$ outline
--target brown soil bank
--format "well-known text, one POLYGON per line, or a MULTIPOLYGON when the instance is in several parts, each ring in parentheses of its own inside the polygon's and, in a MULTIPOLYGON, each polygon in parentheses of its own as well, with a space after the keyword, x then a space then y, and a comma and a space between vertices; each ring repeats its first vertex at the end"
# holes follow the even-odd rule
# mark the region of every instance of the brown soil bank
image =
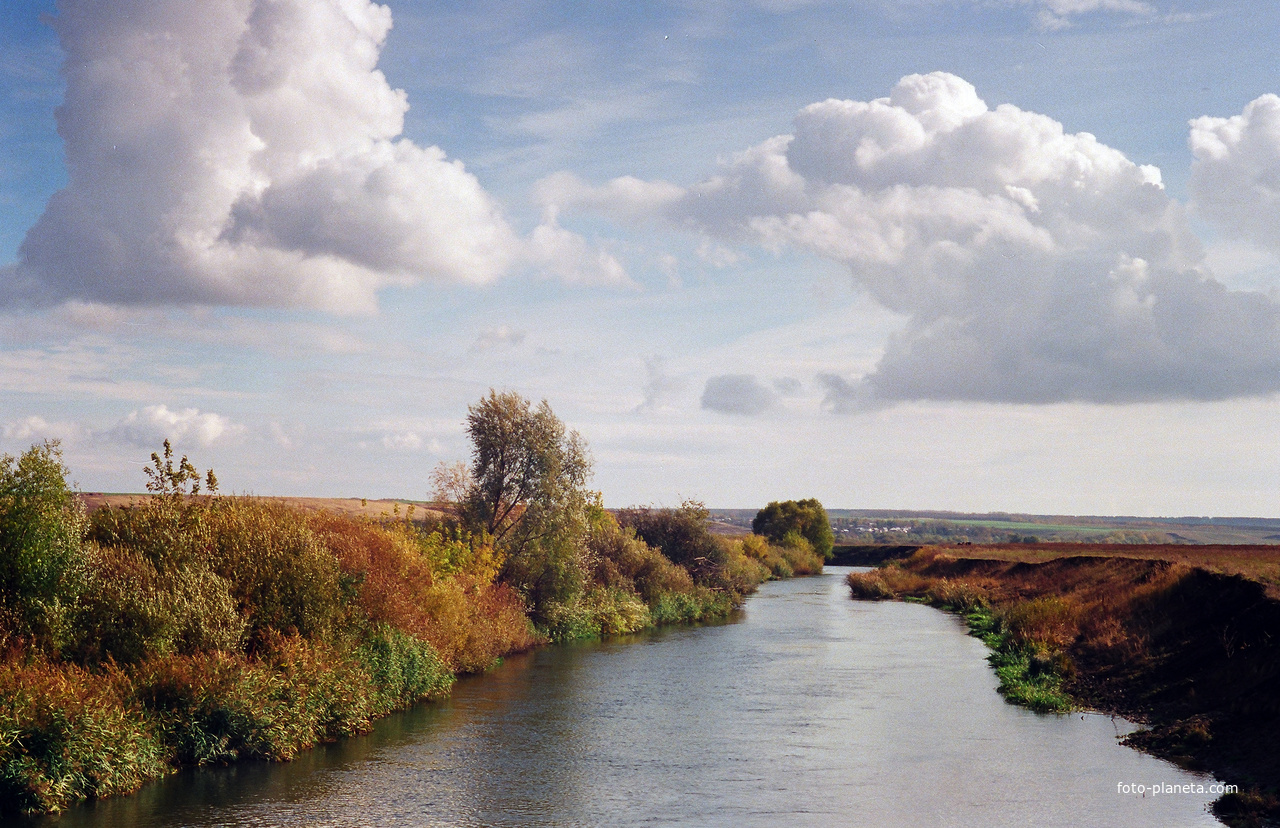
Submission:
POLYGON ((1046 548, 1026 550, 1025 555, 1041 562, 1009 560, 1018 553, 1006 547, 988 558, 986 549, 943 549, 929 547, 870 576, 872 588, 901 597, 912 596, 963 609, 977 602, 990 605, 1004 632, 1062 675, 1062 688, 1084 704, 1144 722, 1150 729, 1130 737, 1129 743, 1187 767, 1207 771, 1249 793, 1225 797, 1216 804, 1217 813, 1232 824, 1268 824, 1261 820, 1280 820, 1280 626, 1280 601, 1268 596, 1267 585, 1240 575, 1147 556, 1131 557, 1133 548, 1091 549, 1088 556, 1053 557, 1046 548))

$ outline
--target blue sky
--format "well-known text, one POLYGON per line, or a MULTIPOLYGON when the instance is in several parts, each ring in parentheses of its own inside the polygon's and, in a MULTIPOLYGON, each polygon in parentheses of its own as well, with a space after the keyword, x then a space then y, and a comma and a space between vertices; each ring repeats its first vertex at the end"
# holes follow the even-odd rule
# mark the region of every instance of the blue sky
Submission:
POLYGON ((591 444, 606 504, 673 503, 690 496, 724 508, 816 495, 829 506, 1086 513, 1273 515, 1280 486, 1280 299, 1280 69, 1272 55, 1280 11, 1267 4, 1117 0, 990 0, 682 2, 625 4, 387 2, 360 0, 132 0, 106 5, 73 1, 6 3, 0 26, 0 450, 16 453, 40 438, 59 437, 83 490, 138 490, 144 460, 165 436, 234 490, 265 494, 426 497, 435 463, 466 458, 465 408, 493 386, 544 399, 591 444))

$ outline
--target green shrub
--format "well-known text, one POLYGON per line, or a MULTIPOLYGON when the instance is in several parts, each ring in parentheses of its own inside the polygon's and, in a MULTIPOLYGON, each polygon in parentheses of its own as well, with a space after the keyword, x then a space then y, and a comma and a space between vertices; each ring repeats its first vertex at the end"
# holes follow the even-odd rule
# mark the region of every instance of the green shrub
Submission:
POLYGON ((795 575, 808 575, 821 574, 824 566, 824 559, 805 538, 798 538, 798 542, 791 545, 784 544, 780 549, 780 555, 795 575))
POLYGON ((635 593, 618 589, 601 589, 597 588, 588 593, 584 601, 592 612, 593 624, 599 628, 601 635, 619 635, 632 633, 650 626, 651 620, 649 608, 635 593))
POLYGON ((160 573, 148 559, 132 550, 89 548, 89 587, 83 599, 77 621, 77 640, 72 652, 83 663, 98 663, 109 659, 121 663, 136 663, 150 657, 213 651, 239 651, 246 625, 231 594, 229 581, 207 570, 195 568, 160 573))
POLYGON ((549 641, 556 643, 600 637, 601 628, 590 606, 581 601, 575 601, 571 603, 555 603, 547 606, 542 614, 540 629, 549 641))
POLYGON ((700 588, 690 593, 668 593, 661 595, 650 611, 654 625, 664 625, 682 623, 691 623, 727 617, 736 605, 733 597, 725 593, 717 593, 704 588, 700 588))
POLYGON ((309 526, 307 515, 284 505, 248 498, 225 499, 208 513, 212 546, 209 555, 209 568, 230 582, 232 592, 249 624, 252 641, 260 641, 274 632, 321 638, 332 632, 348 608, 338 561, 309 526))
POLYGON ((717 539, 724 551, 724 562, 715 578, 709 579, 708 585, 714 588, 731 594, 734 603, 740 603, 743 597, 756 589, 759 584, 769 579, 771 571, 761 563, 743 554, 739 548, 724 539, 717 539))
POLYGON ((663 594, 669 592, 688 592, 694 589, 693 581, 687 570, 675 564, 658 550, 637 538, 633 531, 623 528, 609 515, 603 514, 593 527, 587 544, 593 566, 592 575, 595 582, 603 587, 633 591, 651 606, 663 594))
POLYGON ((576 613, 586 587, 586 580, 583 563, 579 554, 564 548, 568 543, 538 544, 529 544, 518 554, 507 559, 500 579, 516 589, 523 597, 531 618, 539 628, 554 629, 566 618, 576 613))
POLYGON ((622 526, 633 531, 636 537, 658 550, 669 560, 685 568, 698 584, 714 583, 728 561, 726 547, 709 531, 709 512, 702 503, 689 500, 676 509, 654 509, 646 507, 635 507, 619 511, 617 520, 622 526))
POLYGON ((315 744, 367 731, 372 718, 393 709, 394 701, 428 684, 436 688, 448 673, 420 649, 388 636, 357 655, 330 646, 314 644, 296 636, 269 638, 258 658, 215 653, 148 661, 137 671, 137 696, 154 718, 175 763, 196 765, 217 764, 248 758, 287 760, 315 744), (375 684, 372 671, 381 670, 385 684, 375 684))
POLYGON ((57 652, 69 639, 74 606, 84 589, 84 565, 81 546, 86 526, 84 514, 66 483, 67 472, 57 441, 32 447, 20 457, 0 456, 0 641, 14 634, 34 639, 39 647, 57 652))
POLYGON ((151 496, 134 505, 99 509, 90 516, 88 538, 102 548, 126 549, 144 558, 158 571, 167 571, 185 568, 206 559, 213 544, 207 517, 211 506, 203 501, 169 497, 151 496))
POLYGON ((681 623, 690 623, 701 619, 703 607, 701 602, 695 596, 688 593, 677 593, 673 592, 661 595, 651 608, 651 617, 656 625, 667 625, 681 623))

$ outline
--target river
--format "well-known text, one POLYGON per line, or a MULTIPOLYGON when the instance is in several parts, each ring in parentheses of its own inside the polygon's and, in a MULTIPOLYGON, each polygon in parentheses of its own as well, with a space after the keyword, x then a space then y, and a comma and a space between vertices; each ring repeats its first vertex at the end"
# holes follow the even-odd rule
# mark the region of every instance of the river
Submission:
POLYGON ((1041 715, 1002 702, 983 646, 952 616, 918 604, 853 602, 842 582, 847 568, 829 567, 827 575, 766 584, 732 623, 665 630, 621 640, 547 648, 511 659, 489 675, 461 680, 449 700, 388 717, 371 734, 316 750, 287 765, 262 763, 184 772, 129 796, 28 823, 42 828, 200 826, 918 826, 1218 826, 1206 809, 1210 793, 1124 794, 1119 785, 1209 785, 1212 781, 1116 744, 1129 725, 1102 715, 1041 715))

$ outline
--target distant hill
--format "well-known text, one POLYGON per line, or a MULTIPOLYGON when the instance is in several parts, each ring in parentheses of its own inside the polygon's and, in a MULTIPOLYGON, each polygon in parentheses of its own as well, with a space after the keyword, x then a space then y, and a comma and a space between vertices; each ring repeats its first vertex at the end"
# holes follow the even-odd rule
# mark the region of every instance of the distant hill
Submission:
MULTIPOLYGON (((1013 543, 1042 541, 1053 542, 1280 545, 1280 518, 1183 516, 1173 517, 1040 515, 1008 513, 970 513, 938 511, 827 509, 838 544, 875 543, 952 542, 1013 543)), ((726 526, 749 532, 756 509, 711 509, 713 519, 726 526)))

